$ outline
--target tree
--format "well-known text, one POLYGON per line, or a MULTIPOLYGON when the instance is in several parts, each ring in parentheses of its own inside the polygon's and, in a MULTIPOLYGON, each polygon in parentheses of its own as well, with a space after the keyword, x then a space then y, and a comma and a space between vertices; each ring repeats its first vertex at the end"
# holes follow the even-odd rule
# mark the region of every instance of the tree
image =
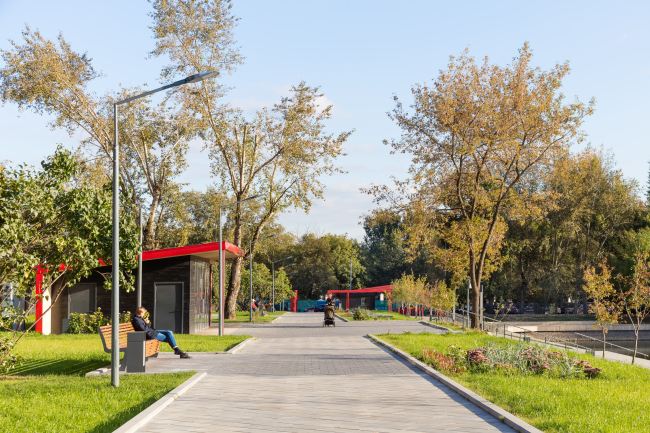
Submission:
MULTIPOLYGON (((603 151, 588 147, 575 155, 558 159, 549 185, 558 195, 558 218, 553 217, 566 232, 570 240, 568 247, 572 255, 575 286, 575 310, 577 314, 577 306, 584 267, 594 266, 606 256, 608 243, 624 230, 632 225, 639 211, 636 181, 625 179, 621 170, 617 170, 612 156, 603 151)), ((583 296, 583 312, 587 310, 586 296, 583 296)))
MULTIPOLYGON (((406 229, 411 239, 435 249, 459 282, 467 274, 471 280, 473 310, 478 311, 481 280, 498 262, 506 222, 537 214, 545 193, 525 189, 526 182, 540 169, 549 166, 573 144, 584 139, 580 127, 584 117, 592 113, 593 108, 578 101, 566 105, 559 90, 563 79, 569 72, 568 63, 559 64, 547 72, 531 66, 532 51, 526 43, 510 66, 502 67, 490 64, 487 58, 478 66, 467 50, 457 59, 452 57, 447 69, 442 71, 432 86, 418 85, 413 87, 413 114, 407 112, 398 98, 396 107, 389 116, 403 131, 401 139, 390 142, 395 151, 414 155, 409 180, 397 183, 397 190, 376 186, 367 190, 379 204, 386 200, 396 213, 407 215, 406 229), (441 250, 441 239, 450 248, 441 250)), ((478 319, 473 316, 472 327, 478 327, 478 319)))
MULTIPOLYGON (((253 299, 258 297, 262 300, 271 300, 273 287, 272 274, 268 267, 262 263, 254 263, 253 268, 253 299)), ((291 285, 287 276, 284 270, 281 269, 275 272, 275 299, 280 300, 290 298, 294 295, 291 289, 291 285)), ((243 302, 247 302, 249 297, 250 279, 250 272, 242 272, 242 294, 239 300, 243 302)))
POLYGON ((427 285, 426 278, 421 276, 416 278, 413 273, 409 274, 405 273, 399 278, 391 282, 392 288, 392 302, 405 304, 410 315, 411 306, 420 305, 425 302, 425 293, 427 285))
MULTIPOLYGON (((92 67, 92 60, 88 55, 76 53, 60 34, 56 42, 45 39, 40 33, 27 27, 23 32, 23 45, 11 40, 12 50, 0 50, 5 65, 0 71, 0 99, 4 102, 14 102, 20 109, 55 116, 49 127, 65 129, 71 136, 80 131, 84 136, 82 147, 87 151, 94 164, 104 165, 103 174, 109 173, 112 164, 113 142, 113 102, 143 92, 141 88, 125 89, 99 97, 88 89, 91 82, 103 75, 92 67)), ((120 169, 120 182, 123 192, 129 192, 132 204, 139 207, 149 195, 148 213, 144 243, 148 250, 157 246, 156 220, 160 218, 159 207, 173 181, 187 166, 185 158, 188 147, 188 140, 194 135, 193 120, 182 111, 173 111, 164 102, 152 108, 148 97, 121 106, 119 119, 121 148, 120 169)), ((97 186, 110 180, 104 177, 97 186)))
MULTIPOLYGON (((63 288, 74 284, 94 271, 100 264, 101 259, 108 263, 112 255, 112 194, 110 184, 101 189, 93 186, 71 185, 79 166, 70 152, 59 147, 54 154, 41 163, 41 170, 20 166, 16 168, 4 168, 0 170, 0 281, 11 283, 14 296, 29 301, 29 309, 5 303, 9 291, 2 293, 0 328, 11 328, 12 324, 23 324, 35 305, 45 295, 36 295, 33 291, 35 272, 39 267, 44 270, 42 287, 43 292, 55 295, 47 312, 56 302, 63 288)), ((136 258, 139 250, 138 229, 135 223, 135 213, 127 195, 121 194, 120 240, 120 274, 121 288, 129 291, 133 289, 133 274, 129 271, 138 266, 136 258)), ((34 327, 35 323, 19 335, 18 330, 9 338, 12 346, 34 327)), ((109 275, 105 275, 105 289, 111 288, 109 275)))
POLYGON ((593 327, 602 329, 603 343, 603 358, 605 358, 606 344, 606 335, 608 331, 607 326, 618 323, 620 315, 620 306, 614 298, 615 294, 615 290, 611 280, 611 270, 604 258, 599 266, 601 270, 600 274, 596 273, 596 268, 591 266, 586 268, 584 275, 585 285, 582 287, 593 301, 593 305, 590 311, 596 315, 596 325, 593 327))
POLYGON ((633 269, 633 275, 628 277, 623 277, 623 284, 630 288, 626 291, 623 291, 620 295, 621 303, 627 315, 633 326, 635 335, 635 345, 632 360, 632 364, 634 364, 637 352, 639 333, 640 327, 646 317, 650 316, 650 263, 648 262, 649 254, 645 251, 635 253, 635 263, 633 269))
MULTIPOLYGON (((260 214, 251 236, 254 242, 259 239, 263 229, 280 212, 293 208, 309 210, 313 199, 322 199, 324 186, 318 177, 342 171, 334 165, 334 160, 343 153, 343 144, 351 133, 345 132, 335 137, 325 133, 324 122, 331 117, 331 106, 319 107, 318 102, 322 96, 316 87, 311 87, 302 82, 291 89, 292 96, 283 98, 272 110, 262 109, 251 119, 246 119, 237 109, 226 109, 220 101, 227 89, 215 83, 203 82, 202 86, 192 89, 180 89, 175 95, 177 102, 195 115, 212 162, 212 173, 221 187, 229 192, 233 203, 262 192, 264 209, 260 214)), ((166 80, 211 70, 232 71, 242 60, 233 45, 233 30, 237 20, 230 11, 230 2, 214 0, 198 2, 187 0, 153 1, 153 29, 157 41, 153 56, 167 55, 171 62, 162 73, 166 80)), ((225 305, 225 317, 233 318, 241 280, 241 268, 246 256, 232 260, 225 305)), ((241 247, 244 234, 242 216, 243 205, 239 204, 232 207, 233 243, 241 247)))
POLYGON ((300 238, 298 242, 287 250, 283 250, 283 254, 289 255, 293 255, 293 260, 296 264, 296 274, 293 274, 291 280, 292 286, 299 290, 299 297, 303 299, 313 299, 325 295, 328 290, 335 290, 340 288, 338 279, 334 270, 335 259, 331 252, 331 246, 327 238, 313 233, 307 233, 300 238))
POLYGON ((375 286, 390 285, 391 281, 398 278, 408 270, 409 266, 408 260, 410 256, 405 252, 401 235, 399 222, 395 221, 385 221, 374 223, 370 217, 366 217, 363 223, 365 234, 362 245, 363 251, 363 264, 366 269, 368 286, 372 287, 375 286))

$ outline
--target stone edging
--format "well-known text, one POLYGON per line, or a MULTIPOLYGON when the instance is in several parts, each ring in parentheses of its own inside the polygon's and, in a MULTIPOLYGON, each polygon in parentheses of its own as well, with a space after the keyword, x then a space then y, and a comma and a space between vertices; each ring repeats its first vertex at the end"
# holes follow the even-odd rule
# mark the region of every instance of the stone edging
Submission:
POLYGON ((335 313, 334 316, 339 319, 345 322, 349 322, 349 320, 340 316, 339 315, 335 313))
MULTIPOLYGON (((246 345, 251 341, 258 339, 255 337, 251 337, 239 343, 227 351, 223 352, 187 352, 193 354, 232 354, 236 353, 242 349, 246 345)), ((101 376, 110 373, 111 369, 111 365, 91 371, 85 374, 85 377, 97 376, 101 376)), ((159 352, 163 356, 177 356, 170 352, 159 352)), ((128 372, 120 372, 120 375, 128 375, 128 372)), ((133 374, 147 374, 145 373, 130 373, 133 374)))
POLYGON ((239 351, 246 345, 252 341, 258 339, 255 337, 251 337, 239 343, 235 346, 225 352, 219 352, 217 353, 233 354, 237 353, 239 351))
POLYGON ((492 403, 470 390, 430 367, 403 351, 371 334, 367 334, 370 338, 380 345, 385 347, 411 364, 448 387, 466 399, 520 433, 543 433, 543 432, 492 403))
POLYGON ((207 375, 207 372, 201 372, 194 375, 176 388, 167 394, 140 413, 116 430, 113 433, 131 433, 136 432, 139 428, 143 426, 199 381, 207 375))
POLYGON ((418 321, 425 325, 438 329, 445 331, 447 331, 447 333, 459 334, 463 334, 463 332, 461 331, 456 331, 446 327, 433 323, 422 320, 418 321))
POLYGON ((277 316, 275 319, 270 322, 271 323, 275 323, 281 318, 283 317, 281 316, 277 316))

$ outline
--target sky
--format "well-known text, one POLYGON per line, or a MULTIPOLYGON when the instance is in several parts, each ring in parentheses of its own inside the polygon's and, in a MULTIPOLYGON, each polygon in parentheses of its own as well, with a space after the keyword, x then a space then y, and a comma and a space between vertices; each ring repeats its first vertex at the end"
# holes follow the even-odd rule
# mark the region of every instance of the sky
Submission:
MULTIPOLYGON (((307 216, 302 210, 281 215, 279 221, 289 231, 345 234, 359 240, 363 239, 362 216, 375 207, 371 198, 359 190, 372 184, 391 184, 391 177, 405 179, 410 162, 408 155, 393 155, 382 141, 400 137, 400 131, 386 114, 394 107, 394 94, 409 105, 412 85, 431 82, 448 63, 450 55, 459 55, 466 47, 477 59, 488 56, 491 62, 506 66, 527 40, 534 51, 533 64, 547 70, 559 62, 569 61, 572 70, 562 90, 570 102, 575 96, 585 102, 595 97, 597 111, 583 124, 589 143, 610 150, 627 178, 636 178, 645 191, 650 151, 647 129, 650 97, 650 56, 646 55, 650 40, 650 2, 548 1, 529 2, 507 1, 343 1, 233 0, 233 11, 240 20, 234 34, 246 62, 222 81, 233 88, 225 100, 251 114, 263 107, 270 107, 303 79, 308 85, 319 86, 334 114, 327 127, 330 133, 354 130, 338 163, 346 172, 321 179, 327 184, 324 200, 316 202, 307 216)), ((155 43, 149 28, 151 4, 143 0, 100 2, 78 1, 0 0, 0 49, 9 49, 9 38, 19 42, 26 24, 53 40, 60 32, 77 52, 87 52, 104 76, 93 83, 93 90, 100 94, 117 89, 119 85, 152 88, 159 84, 159 73, 166 60, 147 58, 155 43)), ((69 136, 62 130, 50 131, 47 117, 27 112, 20 113, 13 104, 0 105, 0 160, 36 165, 60 143, 73 149, 83 136, 69 136)), ((209 162, 200 142, 194 141, 188 155, 190 167, 181 179, 191 189, 204 190, 211 182, 209 162)))

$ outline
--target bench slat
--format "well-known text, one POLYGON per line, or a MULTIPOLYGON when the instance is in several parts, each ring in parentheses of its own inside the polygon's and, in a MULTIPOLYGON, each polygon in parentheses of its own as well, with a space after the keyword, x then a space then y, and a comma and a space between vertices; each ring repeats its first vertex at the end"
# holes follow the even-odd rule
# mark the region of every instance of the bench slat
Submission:
MULTIPOLYGON (((127 347, 128 332, 135 332, 133 326, 130 322, 120 324, 118 328, 119 330, 119 347, 121 351, 125 350, 127 347)), ((110 353, 112 346, 112 325, 106 325, 98 328, 98 330, 104 346, 105 352, 110 353)), ((154 355, 160 351, 160 341, 155 339, 151 340, 147 340, 145 347, 145 356, 148 357, 154 355)))

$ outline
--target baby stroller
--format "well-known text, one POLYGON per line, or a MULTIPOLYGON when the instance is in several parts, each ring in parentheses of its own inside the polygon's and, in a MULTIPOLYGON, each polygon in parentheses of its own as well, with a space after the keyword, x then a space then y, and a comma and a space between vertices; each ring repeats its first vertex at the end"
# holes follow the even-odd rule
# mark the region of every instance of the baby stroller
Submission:
POLYGON ((334 312, 335 310, 333 305, 331 299, 328 299, 326 305, 324 309, 324 318, 323 327, 328 326, 334 326, 335 328, 334 312))

